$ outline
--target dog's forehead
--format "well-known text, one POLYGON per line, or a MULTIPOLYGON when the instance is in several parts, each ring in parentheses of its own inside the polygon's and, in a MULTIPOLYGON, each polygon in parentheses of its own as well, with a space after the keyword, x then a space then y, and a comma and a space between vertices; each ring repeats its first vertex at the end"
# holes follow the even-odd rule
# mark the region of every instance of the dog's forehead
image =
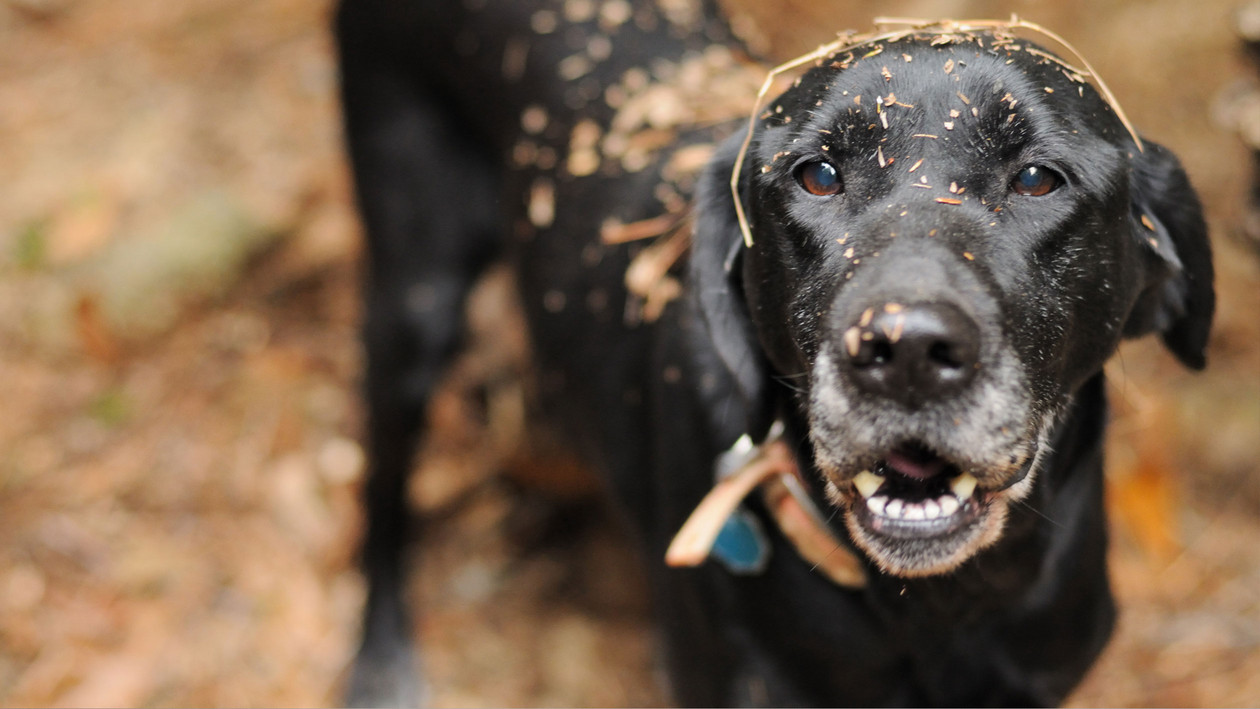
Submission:
POLYGON ((1079 69, 1038 44, 989 33, 980 32, 943 35, 921 34, 852 47, 822 58, 787 91, 772 103, 765 115, 765 127, 820 131, 874 131, 881 135, 912 118, 918 134, 960 138, 980 120, 992 132, 1017 135, 1027 131, 1026 120, 1037 114, 1061 133, 1092 133, 1116 145, 1124 143, 1124 125, 1079 69))
POLYGON ((1084 73, 1051 51, 1031 42, 1017 41, 987 33, 960 33, 946 36, 947 42, 938 35, 911 35, 843 50, 822 58, 796 84, 809 95, 835 87, 857 90, 899 87, 908 92, 921 91, 935 94, 951 83, 961 86, 979 80, 999 83, 1010 82, 1009 90, 1065 90, 1092 101, 1100 100, 1084 73))
POLYGON ((888 192, 895 183, 933 178, 975 190, 987 182, 1004 187, 1015 169, 1031 164, 1048 164, 1061 173, 1076 176, 1080 186, 1095 194, 1105 194, 1122 178, 1137 147, 1125 123, 1080 70, 1038 45, 983 33, 953 34, 944 43, 938 35, 910 35, 840 51, 822 58, 760 114, 760 134, 753 153, 762 169, 753 178, 761 182, 802 161, 827 157, 839 166, 853 195, 872 199, 888 192))

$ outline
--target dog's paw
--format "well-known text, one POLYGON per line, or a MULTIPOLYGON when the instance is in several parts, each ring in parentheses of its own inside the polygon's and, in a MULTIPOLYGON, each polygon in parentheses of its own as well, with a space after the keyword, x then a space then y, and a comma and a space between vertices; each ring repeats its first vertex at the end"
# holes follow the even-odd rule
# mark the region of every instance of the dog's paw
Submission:
POLYGON ((351 707, 423 707, 427 696, 418 656, 405 632, 397 627, 368 633, 354 661, 345 695, 345 705, 351 707))

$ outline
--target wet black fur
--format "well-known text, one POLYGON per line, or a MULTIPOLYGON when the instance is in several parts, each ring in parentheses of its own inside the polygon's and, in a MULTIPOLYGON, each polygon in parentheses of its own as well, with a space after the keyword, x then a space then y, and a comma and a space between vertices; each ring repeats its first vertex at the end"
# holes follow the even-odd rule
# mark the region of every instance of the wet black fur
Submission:
MULTIPOLYGON (((1121 338, 1156 332, 1185 364, 1201 368, 1213 306, 1210 253, 1197 199, 1174 155, 1150 141, 1141 153, 1103 102, 1049 64, 985 55, 969 45, 941 48, 889 45, 884 61, 855 62, 846 83, 865 94, 862 120, 826 66, 778 102, 784 111, 760 122, 740 181, 756 245, 744 248, 727 186, 740 137, 728 138, 700 179, 694 204, 695 236, 683 277, 686 294, 652 324, 636 318, 622 286, 626 265, 638 247, 594 246, 607 216, 627 223, 656 216, 659 161, 637 174, 614 170, 576 179, 563 171, 571 127, 586 117, 606 127, 613 114, 602 92, 628 69, 733 40, 712 11, 687 33, 635 2, 635 17, 612 33, 613 54, 578 81, 560 82, 555 67, 596 33, 595 20, 537 35, 529 27, 541 0, 452 1, 344 0, 337 15, 347 135, 369 246, 365 325, 370 466, 364 563, 370 590, 350 703, 409 702, 423 694, 413 668, 401 553, 410 536, 403 489, 429 394, 460 343, 462 305, 473 280, 497 257, 515 262, 545 394, 623 508, 645 550, 673 693, 680 704, 985 705, 1056 704, 1075 686, 1106 643, 1115 615, 1106 575, 1101 450, 1106 411, 1101 366, 1121 338), (668 570, 661 560, 666 544, 711 485, 713 458, 743 432, 763 435, 773 417, 783 418, 802 462, 813 460, 808 410, 811 367, 864 306, 907 296, 912 252, 937 254, 942 276, 927 289, 973 303, 986 328, 1016 353, 1036 407, 1060 413, 1031 496, 1013 508, 1003 539, 947 575, 912 580, 882 574, 871 564, 866 590, 841 590, 810 569, 780 538, 765 574, 739 578, 712 564, 693 570, 668 570), (906 188, 917 144, 907 123, 881 142, 873 100, 888 91, 880 67, 891 69, 914 131, 957 142, 931 148, 950 165, 932 165, 971 190, 963 205, 945 205, 906 188), (1001 85, 1029 97, 1008 123, 1000 92, 972 92, 981 112, 967 130, 945 131, 939 114, 960 89, 942 70, 946 51, 963 57, 970 86, 1001 85), (846 181, 842 201, 810 201, 794 181, 793 165, 823 153, 817 128, 848 128, 827 140, 846 181), (556 151, 558 168, 506 167, 528 105, 544 106, 551 120, 537 142, 556 151), (1029 162, 1051 163, 1067 177, 1067 189, 1042 202, 1012 202, 1007 190, 1013 174, 1029 162), (555 220, 538 229, 525 218, 531 188, 539 176, 555 182, 555 220), (504 79, 505 55, 529 47, 522 75, 504 79), (896 161, 881 168, 877 148, 896 161), (842 255, 850 245, 864 265, 842 255)), ((679 145, 731 135, 737 125, 679 138, 679 145)))

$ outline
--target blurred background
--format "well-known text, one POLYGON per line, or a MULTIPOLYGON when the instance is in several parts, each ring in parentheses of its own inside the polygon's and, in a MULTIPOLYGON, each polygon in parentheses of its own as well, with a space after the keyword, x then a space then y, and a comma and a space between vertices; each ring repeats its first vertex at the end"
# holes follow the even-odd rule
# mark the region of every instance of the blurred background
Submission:
MULTIPOLYGON (((0 0, 0 600, 0 704, 32 706, 337 705, 354 644, 363 589, 354 567, 362 470, 357 294, 361 240, 342 154, 327 0, 0 0)), ((1185 373, 1154 341, 1128 344, 1109 367, 1116 413, 1108 455, 1114 580, 1123 611, 1114 642, 1071 703, 1079 705, 1256 705, 1260 698, 1260 245, 1250 233, 1251 151, 1239 134, 1260 137, 1255 71, 1238 37, 1237 0, 1027 0, 1017 1, 727 0, 727 6, 763 32, 776 59, 796 56, 846 28, 867 29, 873 16, 1024 17, 1058 31, 1090 60, 1143 133, 1179 153, 1207 206, 1216 251, 1219 309, 1206 373, 1185 373)), ((434 429, 411 498, 429 518, 413 584, 433 701, 439 705, 653 705, 667 701, 655 683, 648 612, 636 566, 580 472, 547 440, 520 438, 519 334, 502 277, 489 279, 470 307, 474 343, 434 405, 434 429)))

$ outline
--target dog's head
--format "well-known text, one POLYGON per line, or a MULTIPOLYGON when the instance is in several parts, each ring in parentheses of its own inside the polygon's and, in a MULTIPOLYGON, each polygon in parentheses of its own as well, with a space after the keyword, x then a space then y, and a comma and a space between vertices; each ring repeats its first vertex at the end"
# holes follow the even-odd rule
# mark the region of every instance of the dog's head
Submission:
POLYGON ((1214 301, 1209 246, 1198 200, 1174 155, 1149 141, 1139 147, 1111 106, 1070 66, 1026 41, 1008 42, 987 34, 924 34, 868 45, 823 59, 758 117, 738 182, 754 243, 745 247, 727 183, 739 148, 738 137, 724 147, 701 185, 692 266, 698 306, 753 428, 763 427, 776 377, 794 392, 832 501, 844 509, 852 538, 887 572, 909 576, 947 572, 1000 538, 1009 505, 1029 494, 1054 424, 1079 386, 1099 371, 1122 337, 1160 332, 1169 348, 1189 367, 1201 368, 1214 301))

